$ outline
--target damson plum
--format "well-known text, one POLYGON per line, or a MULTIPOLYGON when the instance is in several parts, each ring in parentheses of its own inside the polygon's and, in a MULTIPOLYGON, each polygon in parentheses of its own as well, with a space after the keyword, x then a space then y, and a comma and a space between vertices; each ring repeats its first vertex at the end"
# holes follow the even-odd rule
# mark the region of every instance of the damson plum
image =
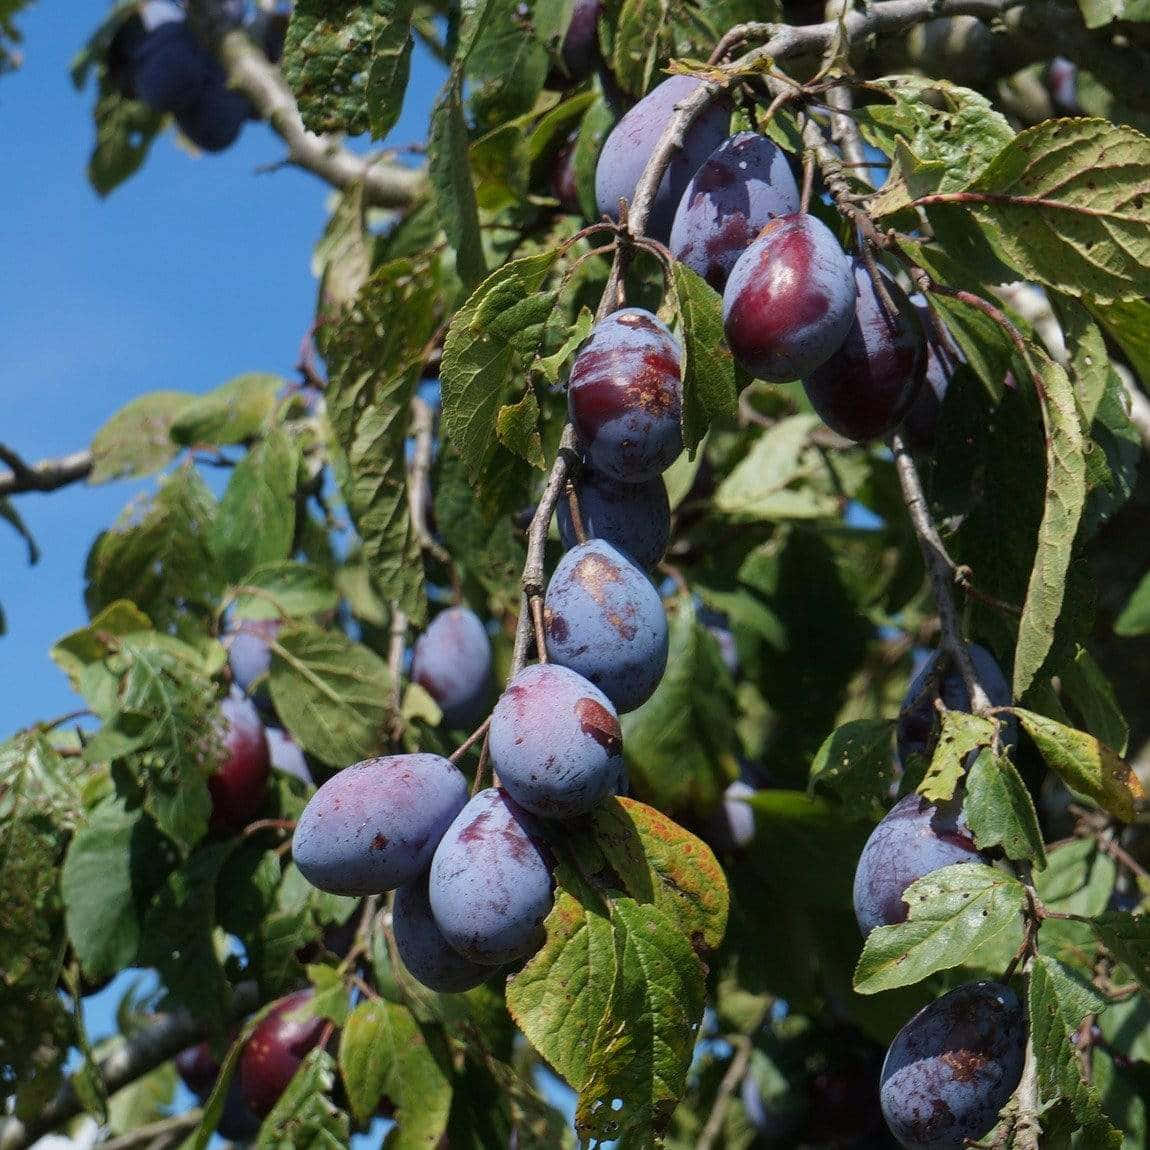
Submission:
POLYGON ((772 218, 798 213, 801 197, 784 153, 770 140, 754 132, 742 132, 728 139, 715 150, 693 176, 677 208, 668 243, 673 256, 697 272, 721 294, 734 264, 772 218))
POLYGON ((613 547, 601 540, 590 540, 569 550, 559 563, 545 592, 544 625, 548 659, 574 671, 601 689, 619 713, 636 709, 655 691, 667 663, 668 638, 666 618, 659 595, 648 578, 613 547))
POLYGON ((435 851, 429 878, 429 897, 435 921, 450 946, 474 962, 494 966, 520 960, 535 951, 543 940, 543 923, 552 905, 552 871, 531 816, 516 805, 502 789, 489 788, 476 795, 457 816, 435 851))
POLYGON ((764 380, 785 381, 801 378, 828 360, 840 347, 855 321, 856 287, 850 261, 829 228, 813 216, 801 213, 774 218, 739 258, 728 276, 723 298, 724 329, 733 354, 748 372, 764 380))
MULTIPOLYGON (((603 540, 629 557, 636 565, 649 570, 662 559, 670 536, 670 509, 666 487, 662 477, 656 477, 641 484, 623 484, 585 469, 575 483, 581 518, 586 536, 603 540)), ((557 510, 557 521, 561 540, 567 549, 578 543, 568 499, 560 498, 557 510)))
POLYGON ((894 311, 888 312, 865 265, 856 258, 853 268, 857 299, 852 326, 839 348, 804 379, 804 388, 813 408, 828 426, 845 437, 861 442, 881 437, 895 428, 910 408, 921 386, 926 362, 925 336, 918 314, 905 293, 884 269, 879 271, 894 311))
POLYGON ((657 317, 641 308, 628 308, 615 312, 596 323, 572 365, 568 386, 568 403, 572 423, 592 467, 602 475, 634 485, 655 478, 674 461, 682 449, 680 425, 681 399, 679 343, 657 317))
POLYGON ((427 690, 442 709, 444 725, 450 727, 474 726, 485 715, 491 683, 491 646, 486 630, 477 615, 468 608, 454 607, 438 614, 415 644, 411 672, 411 679, 427 690))
POLYGON ((246 121, 252 114, 252 105, 244 94, 228 87, 223 70, 216 65, 198 99, 190 106, 176 110, 175 119, 183 134, 201 150, 209 152, 223 152, 234 143, 246 121))
POLYGON ((864 937, 876 927, 899 923, 907 920, 908 908, 903 896, 908 886, 918 879, 945 866, 983 861, 964 818, 960 799, 934 805, 917 793, 912 793, 898 802, 875 827, 868 839, 859 858, 853 883, 853 902, 856 918, 864 937))
POLYGON ((281 727, 267 727, 266 733, 271 765, 273 769, 295 777, 309 785, 314 785, 314 781, 304 753, 297 743, 281 727))
POLYGON ((392 914, 393 931, 397 950, 408 971, 424 986, 439 993, 459 993, 479 985, 495 974, 490 966, 472 962, 450 946, 434 920, 428 893, 428 874, 424 874, 398 889, 394 898, 392 914))
POLYGON ((550 177, 550 186, 552 194, 558 201, 563 210, 571 214, 581 214, 575 165, 575 137, 560 148, 553 159, 550 177))
MULTIPOLYGON (((179 1052, 174 1061, 176 1071, 187 1087, 201 1102, 205 1101, 214 1086, 221 1068, 207 1041, 179 1052)), ((231 1141, 248 1141, 259 1131, 260 1120, 249 1108, 243 1097, 238 1078, 233 1076, 216 1129, 220 1136, 231 1141)))
POLYGON ((589 77, 595 66, 598 52, 598 20, 600 9, 600 0, 574 0, 569 24, 561 45, 560 56, 568 82, 572 84, 580 83, 589 77))
POLYGON ((964 984, 924 1007, 905 1024, 892 1041, 881 1071, 880 1099, 884 1117, 892 1133, 907 1150, 961 1150, 967 1139, 977 1140, 994 1128, 997 1116, 1020 1082, 1026 1043, 1026 1022, 1023 1007, 1015 993, 1003 984, 987 981, 964 984))
MULTIPOLYGON (((624 115, 608 136, 598 159, 595 176, 596 199, 599 211, 617 220, 620 199, 633 200, 638 182, 678 104, 693 93, 702 82, 694 77, 675 75, 659 84, 624 115)), ((693 174, 727 136, 730 116, 728 105, 720 100, 712 103, 694 122, 686 134, 684 144, 675 154, 659 185, 647 223, 646 234, 664 242, 668 239, 675 211, 693 174)))
POLYGON ((223 638, 234 683, 246 694, 250 694, 253 686, 267 675, 271 661, 271 646, 283 625, 279 619, 242 619, 230 626, 223 638))
POLYGON ((238 1071, 243 1097, 250 1109, 261 1118, 267 1116, 291 1081, 306 1056, 319 1043, 326 1021, 312 1014, 309 1005, 314 993, 310 988, 287 996, 279 1001, 254 1029, 240 1056, 238 1071))
POLYGON ((435 754, 419 753, 372 758, 347 768, 330 778, 310 799, 297 824, 293 840, 293 858, 306 879, 321 890, 346 896, 382 893, 414 879, 428 866, 439 840, 467 801, 467 782, 455 765, 435 754))
POLYGON ((744 781, 736 780, 728 785, 720 805, 707 820, 704 830, 707 841, 720 850, 731 851, 746 847, 753 840, 755 832, 755 821, 754 812, 747 800, 755 794, 755 789, 744 781))
POLYGON ((921 303, 912 296, 911 299, 920 317, 926 337, 927 357, 924 379, 917 396, 903 419, 902 428, 903 437, 909 446, 916 451, 927 451, 933 446, 938 420, 953 374, 963 357, 959 348, 951 342, 944 330, 940 330, 932 323, 925 299, 921 303))
MULTIPOLYGON (((949 668, 934 692, 924 692, 929 679, 937 677, 936 669, 939 661, 945 657, 941 650, 936 650, 913 678, 904 697, 897 727, 897 748, 899 760, 905 769, 909 764, 911 755, 928 756, 932 753, 937 736, 939 721, 936 699, 940 698, 947 709, 968 712, 972 709, 970 696, 958 670, 953 665, 949 668)), ((1011 687, 993 655, 981 645, 969 644, 968 650, 976 675, 992 706, 1005 707, 1012 703, 1011 687)), ((1015 746, 1018 738, 1017 720, 1011 715, 1002 724, 1001 737, 1005 747, 1015 746)))
POLYGON ((125 74, 130 95, 160 112, 177 113, 192 107, 199 99, 218 67, 208 50, 201 44, 187 24, 181 6, 168 0, 151 0, 140 7, 138 22, 129 21, 122 34, 126 61, 125 74))
POLYGON ((553 818, 564 818, 585 813, 610 794, 623 767, 622 733, 617 714, 606 695, 576 672, 555 664, 539 664, 525 668, 510 683, 493 710, 490 731, 490 755, 506 792, 521 806, 536 815, 553 818))
POLYGON ((208 778, 208 787, 212 802, 211 824, 216 830, 240 830, 256 815, 263 803, 270 766, 270 756, 264 726, 253 703, 237 693, 233 693, 220 702, 218 727, 224 750, 222 759, 217 768, 208 778))

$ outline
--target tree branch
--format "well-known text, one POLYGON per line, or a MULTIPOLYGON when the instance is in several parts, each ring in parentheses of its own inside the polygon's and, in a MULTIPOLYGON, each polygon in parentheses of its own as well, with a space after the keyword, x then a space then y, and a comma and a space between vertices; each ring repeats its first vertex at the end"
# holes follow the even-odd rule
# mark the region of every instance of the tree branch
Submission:
POLYGON ((203 1117, 203 1110, 199 1107, 194 1107, 186 1111, 130 1131, 123 1135, 100 1144, 100 1150, 139 1150, 143 1148, 150 1150, 166 1150, 179 1145, 199 1124, 203 1117))
POLYGON ((10 470, 6 472, 0 472, 0 498, 32 491, 49 492, 87 478, 93 467, 92 451, 86 449, 59 458, 45 459, 29 465, 14 451, 0 445, 0 461, 6 464, 10 470))
MULTIPOLYGON (((157 1018, 153 1024, 124 1041, 99 1062, 98 1069, 107 1094, 111 1095, 159 1066, 185 1048, 204 1039, 207 1028, 187 1011, 180 1010, 157 1018)), ((69 1079, 43 1108, 38 1116, 26 1123, 12 1117, 0 1124, 0 1150, 20 1150, 81 1112, 81 1101, 69 1079)), ((231 1015, 238 1018, 250 1013, 260 1004, 259 990, 254 980, 236 985, 232 998, 231 1015)))
POLYGON ((731 1098, 740 1085, 746 1074, 753 1048, 749 1037, 741 1035, 734 1041, 735 1051, 718 1088, 709 1115, 696 1143, 695 1150, 710 1150, 722 1134, 725 1117, 731 1098))

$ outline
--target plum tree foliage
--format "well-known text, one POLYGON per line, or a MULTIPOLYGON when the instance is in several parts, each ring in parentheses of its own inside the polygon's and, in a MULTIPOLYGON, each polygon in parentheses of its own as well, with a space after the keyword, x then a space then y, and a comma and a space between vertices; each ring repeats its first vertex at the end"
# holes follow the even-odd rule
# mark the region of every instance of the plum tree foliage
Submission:
MULTIPOLYGON (((95 535, 83 575, 89 622, 50 651, 85 708, 79 723, 34 717, 0 747, 0 1150, 18 1150, 87 1111, 118 1144, 204 1146, 213 1132, 262 1147, 342 1145, 383 1117, 393 1148, 871 1146, 1142 1147, 1150 1136, 1150 829, 1144 792, 1148 739, 1150 353, 1150 7, 1130 0, 931 0, 669 4, 653 0, 264 3, 116 3, 75 60, 75 83, 97 82, 89 181, 106 196, 144 163, 168 122, 209 153, 261 120, 334 205, 313 262, 320 271, 314 329, 296 381, 251 371, 199 393, 142 393, 67 458, 32 461, 0 444, 0 515, 29 541, 23 494, 153 475, 148 495, 95 535), (400 114, 417 40, 443 65, 424 152, 402 160, 346 146, 347 137, 385 138, 400 114), (129 971, 152 971, 159 989, 144 1002, 125 977, 114 1041, 92 1048, 83 1029, 84 998, 129 971), (171 1115, 177 1073, 203 1106, 171 1115), (565 1085, 575 1128, 563 1119, 546 1067, 565 1085), (211 486, 200 468, 224 462, 227 483, 211 486)), ((0 73, 18 64, 20 0, 0 0, 0 73)))

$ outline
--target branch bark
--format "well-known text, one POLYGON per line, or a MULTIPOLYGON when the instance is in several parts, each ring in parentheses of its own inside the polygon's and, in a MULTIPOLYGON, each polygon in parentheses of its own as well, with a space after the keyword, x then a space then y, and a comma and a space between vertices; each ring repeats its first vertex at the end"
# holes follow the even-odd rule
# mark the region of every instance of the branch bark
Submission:
POLYGON ((10 449, 0 447, 0 462, 4 462, 10 470, 0 473, 0 498, 32 491, 49 492, 87 478, 93 467, 93 458, 90 450, 82 450, 63 457, 46 459, 30 464, 25 463, 22 458, 10 449))
MULTIPOLYGON (((107 1094, 111 1095, 173 1057, 181 1050, 202 1040, 206 1033, 204 1025, 185 1010, 161 1016, 150 1026, 127 1039, 99 1062, 98 1067, 107 1094)), ((81 1112, 81 1102, 69 1078, 36 1118, 24 1123, 12 1117, 0 1124, 0 1150, 21 1150, 81 1112)), ((241 1017, 256 1009, 261 1002, 256 982, 242 982, 234 990, 231 1013, 233 1017, 241 1017)))

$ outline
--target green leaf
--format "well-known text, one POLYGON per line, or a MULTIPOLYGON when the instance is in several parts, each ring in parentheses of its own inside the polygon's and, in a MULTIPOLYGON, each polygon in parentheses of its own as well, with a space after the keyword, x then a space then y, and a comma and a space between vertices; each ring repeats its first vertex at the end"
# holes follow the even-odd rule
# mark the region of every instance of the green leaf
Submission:
POLYGON ((105 73, 100 78, 98 97, 93 113, 96 139, 87 167, 88 180, 100 197, 107 195, 136 172, 145 160, 153 141, 163 126, 165 117, 144 103, 127 99, 111 81, 105 73))
POLYGON ((294 6, 286 40, 282 65, 284 76, 294 91, 304 124, 313 132, 358 135, 370 129, 375 138, 382 139, 398 119, 409 73, 412 42, 410 28, 413 6, 410 0, 379 0, 373 3, 356 3, 346 0, 335 6, 316 0, 302 0, 294 6))
POLYGON ((816 415, 800 414, 782 419, 757 437, 748 453, 721 483, 713 499, 717 510, 738 519, 754 521, 832 517, 840 514, 843 491, 840 479, 826 455, 808 441, 810 433, 820 422, 816 415))
POLYGON ((1081 1127, 1085 1146, 1116 1149, 1122 1145, 1122 1135, 1114 1129, 1102 1111, 1096 1090, 1082 1079, 1080 1059, 1070 1039, 1086 1016, 1104 1008, 1106 1000, 1091 987, 1075 979, 1067 969, 1041 953, 1035 959, 1031 969, 1028 998, 1030 1035, 1037 1071, 1040 1098, 1046 1104, 1064 1096, 1068 1100, 1081 1127))
POLYGON ((1139 583, 1130 597, 1114 625, 1115 633, 1122 636, 1136 636, 1150 633, 1150 572, 1139 583))
POLYGON ((370 1119, 382 1097, 386 1097, 397 1107, 397 1128, 389 1143, 399 1150, 435 1147, 446 1129, 452 1096, 451 1080, 434 1055, 427 1040, 411 1013, 402 1005, 377 999, 362 1002, 352 1011, 341 1034, 339 1053, 340 1070, 353 1114, 361 1123, 370 1119))
POLYGON ((175 457, 178 449, 169 436, 170 428, 182 410, 197 397, 188 393, 173 391, 160 391, 141 396, 131 401, 102 426, 92 441, 93 466, 89 478, 90 483, 101 483, 126 477, 147 475, 159 470, 175 457))
POLYGON ((1118 818, 1128 822, 1134 820, 1135 802, 1144 799, 1144 792, 1138 777, 1118 755, 1091 735, 1066 726, 1031 711, 1016 708, 1012 709, 1035 744, 1046 763, 1071 789, 1087 797, 1118 818))
POLYGON ((941 731, 926 775, 917 789, 919 793, 933 802, 950 800, 953 796, 956 788, 966 769, 966 757, 978 747, 988 746, 993 742, 998 726, 994 720, 953 710, 943 712, 941 731))
POLYGON ((707 810, 716 804, 728 781, 737 773, 736 703, 733 682, 723 663, 714 637, 699 623, 689 599, 681 598, 670 622, 667 669, 654 694, 639 709, 623 716, 624 752, 635 793, 659 807, 671 811, 707 810))
POLYGON ((1020 775, 1008 758, 996 755, 987 747, 981 750, 968 772, 963 805, 965 816, 978 846, 982 851, 999 845, 1009 859, 1034 861, 1041 870, 1047 864, 1041 831, 1032 799, 1020 775))
POLYGON ((264 1121, 253 1145, 258 1150, 329 1150, 348 1145, 350 1140, 350 1124, 347 1115, 335 1106, 329 1096, 335 1077, 333 1056, 321 1047, 309 1051, 288 1086, 264 1121))
POLYGON ((573 155, 573 164, 580 207, 585 218, 594 220, 599 215, 595 190, 595 175, 598 158, 604 143, 616 120, 615 114, 605 97, 599 96, 596 101, 588 110, 581 124, 573 155))
POLYGON ((886 811, 886 800, 895 777, 892 721, 885 719, 860 719, 848 722, 838 727, 826 738, 812 762, 810 770, 810 793, 824 791, 836 796, 848 814, 880 819, 886 811))
POLYGON ((694 453, 713 420, 734 418, 737 413, 737 392, 735 363, 724 336, 720 295, 695 272, 676 260, 673 266, 675 300, 681 323, 682 355, 682 419, 684 444, 689 452, 694 453))
POLYGON ((1146 994, 1150 995, 1150 917, 1144 913, 1138 916, 1123 912, 1111 911, 1099 915, 1093 920, 1092 927, 1100 942, 1110 951, 1114 958, 1128 967, 1146 994))
POLYGON ((456 254, 456 269, 465 288, 471 288, 486 275, 475 190, 470 169, 468 129, 463 109, 461 73, 458 66, 452 72, 433 108, 428 146, 428 172, 440 217, 449 242, 456 254))
POLYGON ((209 542, 224 574, 234 583, 255 566, 285 561, 291 553, 295 531, 296 511, 295 496, 299 459, 296 447, 283 430, 276 429, 251 449, 235 468, 220 503, 209 542))
POLYGON ((201 397, 193 398, 170 424, 170 434, 173 441, 182 446, 243 444, 257 437, 275 410, 278 395, 284 384, 281 377, 267 374, 249 373, 235 378, 201 397))
POLYGON ((261 566, 246 573, 234 593, 232 612, 236 618, 257 619, 285 617, 306 618, 334 611, 339 604, 339 594, 328 572, 313 565, 288 560, 261 566))
POLYGON ((945 866, 910 884, 903 897, 909 908, 909 920, 898 925, 877 927, 868 936, 853 979, 856 992, 867 994, 913 984, 936 972, 962 965, 1008 930, 1016 927, 1024 904, 1023 886, 1009 874, 979 863, 945 866))
POLYGON ((1061 669, 1062 692, 1082 717, 1086 729, 1103 743, 1111 747, 1120 755, 1126 753, 1129 728, 1112 686, 1103 671, 1086 648, 1079 648, 1073 660, 1063 665, 1061 669))
POLYGON ((532 110, 542 89, 550 64, 549 55, 532 22, 538 5, 536 0, 525 6, 518 0, 489 0, 467 61, 468 91, 476 122, 483 127, 502 123, 532 110))
POLYGON ((601 804, 593 813, 595 841, 630 895, 639 902, 653 902, 700 951, 718 949, 725 931, 728 908, 728 890, 723 872, 709 847, 661 812, 634 800, 622 797, 601 804))
POLYGON ((1074 539, 1085 502, 1085 447, 1074 394, 1064 368, 1043 356, 1033 378, 1039 394, 1046 436, 1046 494, 1035 556, 1019 628, 1014 662, 1013 697, 1021 698, 1041 668, 1053 644, 1055 627, 1061 614, 1074 539))
POLYGON ((588 1080, 580 1086, 575 1127, 583 1138, 617 1138, 634 1132, 642 1137, 665 1130, 682 1095, 705 1000, 703 969, 689 944, 657 908, 624 898, 613 901, 609 914, 615 940, 616 970, 607 1009, 599 1023, 588 1058, 588 1080), (613 1104, 617 1098, 623 1103, 617 1111, 613 1104))
POLYGON ((1086 303, 1091 312, 1118 344, 1131 366, 1142 382, 1144 388, 1150 388, 1150 299, 1140 299, 1099 304, 1092 300, 1086 303))
POLYGON ((640 97, 651 85, 660 56, 665 47, 664 38, 668 30, 671 6, 667 0, 622 0, 615 28, 612 61, 612 74, 629 94, 640 97))
POLYGON ((1023 277, 1077 298, 1089 296, 1101 303, 1139 298, 1150 293, 1150 140, 1135 130, 1098 119, 1081 118, 1070 120, 1048 120, 1018 134, 968 186, 960 205, 931 205, 927 213, 963 211, 971 213, 996 253, 1023 277))
POLYGON ((404 445, 409 423, 409 404, 420 375, 424 354, 438 321, 436 282, 426 264, 404 259, 385 264, 365 283, 354 304, 325 339, 323 349, 329 365, 328 415, 346 461, 340 481, 344 499, 361 538, 369 571, 377 589, 419 625, 426 616, 422 561, 409 510, 404 445))
POLYGON ((499 411, 496 418, 496 434, 501 444, 538 469, 546 470, 546 462, 539 427, 540 412, 539 403, 533 390, 529 390, 517 403, 504 405, 499 411))
POLYGON ((74 688, 80 691, 84 672, 95 663, 100 663, 110 652, 108 638, 127 635, 151 629, 151 620, 129 600, 115 600, 94 617, 88 626, 74 631, 57 641, 50 653, 53 660, 68 676, 74 688))
POLYGON ((443 403, 443 429, 465 463, 469 479, 480 495, 495 488, 495 476, 507 458, 518 461, 499 441, 497 426, 498 414, 513 393, 520 389, 522 380, 541 345, 545 327, 557 297, 556 290, 542 291, 560 253, 552 249, 505 264, 481 283, 455 315, 446 336, 440 368, 443 403))
POLYGON ((333 767, 343 767, 381 753, 386 744, 390 715, 390 676, 386 664, 369 649, 348 639, 344 634, 301 623, 289 623, 282 628, 272 646, 273 655, 269 675, 270 692, 278 715, 295 740, 306 750, 333 767))

